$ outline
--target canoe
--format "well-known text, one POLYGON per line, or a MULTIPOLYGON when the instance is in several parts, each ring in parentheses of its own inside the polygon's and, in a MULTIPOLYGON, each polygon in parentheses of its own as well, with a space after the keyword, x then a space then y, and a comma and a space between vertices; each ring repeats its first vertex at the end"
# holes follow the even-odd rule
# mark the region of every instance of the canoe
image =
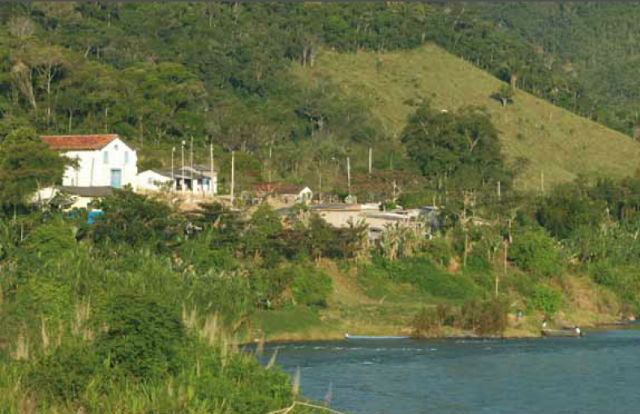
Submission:
POLYGON ((549 337, 579 337, 585 334, 578 328, 567 328, 565 329, 542 329, 542 335, 549 337))
POLYGON ((391 339, 407 339, 411 338, 408 336, 404 336, 382 335, 352 335, 348 333, 346 333, 344 337, 345 339, 358 340, 379 340, 386 339, 384 340, 391 339))

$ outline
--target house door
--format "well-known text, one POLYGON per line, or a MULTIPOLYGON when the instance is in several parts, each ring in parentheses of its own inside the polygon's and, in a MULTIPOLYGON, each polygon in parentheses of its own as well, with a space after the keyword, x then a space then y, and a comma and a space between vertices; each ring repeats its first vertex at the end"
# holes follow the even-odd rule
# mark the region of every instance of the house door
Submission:
POLYGON ((121 188, 121 176, 122 174, 120 169, 111 169, 111 187, 114 188, 121 188))

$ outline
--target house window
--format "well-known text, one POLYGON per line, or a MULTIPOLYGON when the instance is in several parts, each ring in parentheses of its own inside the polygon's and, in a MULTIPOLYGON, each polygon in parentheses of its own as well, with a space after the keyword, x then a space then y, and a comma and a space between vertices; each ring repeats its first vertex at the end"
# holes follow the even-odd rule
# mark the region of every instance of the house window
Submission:
POLYGON ((103 152, 103 162, 104 164, 108 164, 109 162, 109 156, 108 151, 104 151, 106 152, 103 152))
POLYGON ((129 161, 129 155, 128 151, 125 151, 124 156, 124 164, 127 165, 129 161))

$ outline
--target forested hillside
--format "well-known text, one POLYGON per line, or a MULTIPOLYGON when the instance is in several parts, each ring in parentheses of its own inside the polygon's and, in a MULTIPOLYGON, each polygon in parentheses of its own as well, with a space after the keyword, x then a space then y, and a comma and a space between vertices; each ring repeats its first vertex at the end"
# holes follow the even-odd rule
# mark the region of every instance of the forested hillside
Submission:
POLYGON ((592 104, 591 108, 583 107, 580 112, 614 128, 638 138, 640 134, 639 104, 640 88, 636 70, 640 56, 637 46, 640 35, 637 30, 637 21, 640 16, 640 4, 632 2, 545 2, 541 3, 527 2, 512 3, 498 2, 469 4, 471 8, 481 13, 484 19, 494 22, 508 33, 535 46, 548 68, 560 71, 583 86, 578 93, 592 104))
MULTIPOLYGON (((367 147, 376 146, 375 168, 388 191, 392 179, 403 183, 403 187, 417 184, 410 177, 418 166, 406 162, 402 145, 396 139, 412 106, 402 103, 403 110, 381 113, 379 106, 360 94, 345 94, 339 83, 362 75, 347 66, 319 64, 322 53, 338 53, 336 63, 360 52, 381 53, 414 49, 432 41, 504 81, 565 108, 630 133, 632 124, 616 122, 618 110, 607 111, 614 99, 603 102, 608 77, 587 92, 584 79, 557 62, 523 35, 491 20, 490 11, 461 3, 443 5, 395 3, 352 4, 338 3, 216 3, 212 4, 190 3, 3 3, 0 7, 0 139, 17 126, 31 126, 46 133, 76 133, 117 132, 135 143, 141 151, 142 169, 167 161, 171 148, 192 137, 199 148, 213 141, 221 154, 222 186, 224 190, 229 149, 240 149, 240 189, 247 189, 250 181, 280 179, 318 183, 324 180, 324 188, 343 192, 344 158, 350 155, 356 174, 365 169, 367 147), (322 82, 305 82, 290 73, 300 68, 312 70, 322 82), (395 117, 393 129, 387 122, 391 114, 395 117)), ((515 170, 523 172, 530 184, 545 170, 549 180, 566 180, 583 171, 628 171, 636 147, 613 138, 627 149, 610 158, 611 131, 578 122, 569 128, 563 113, 536 109, 536 119, 527 119, 531 108, 522 98, 503 111, 491 110, 515 170), (528 148, 535 143, 541 154, 528 154, 528 148)), ((500 83, 487 76, 461 74, 459 85, 426 81, 415 88, 439 105, 454 107, 470 104, 492 107, 498 103, 485 94, 500 83), (434 98, 426 88, 449 85, 434 98), (484 91, 473 99, 466 93, 460 94, 456 89, 484 91)), ((447 78, 437 67, 466 72, 472 66, 452 60, 446 53, 435 53, 433 64, 427 64, 409 77, 419 79, 423 70, 447 78)), ((373 65, 382 75, 415 57, 399 53, 390 66, 383 55, 373 65)), ((404 96, 412 85, 385 83, 386 96, 404 96)), ((528 6, 518 4, 501 8, 502 14, 524 16, 528 6)), ((525 30, 532 25, 516 23, 525 30)))

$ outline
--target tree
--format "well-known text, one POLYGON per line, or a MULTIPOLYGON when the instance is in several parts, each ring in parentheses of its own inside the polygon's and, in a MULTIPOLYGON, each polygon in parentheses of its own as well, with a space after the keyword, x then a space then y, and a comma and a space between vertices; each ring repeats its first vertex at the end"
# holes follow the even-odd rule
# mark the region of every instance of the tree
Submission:
POLYGON ((97 243, 109 241, 115 243, 125 243, 129 246, 136 247, 145 244, 149 245, 154 244, 156 248, 161 248, 179 236, 181 231, 178 220, 172 217, 172 209, 166 204, 135 193, 129 189, 117 190, 114 195, 104 199, 101 206, 104 213, 98 220, 93 232, 93 238, 97 243))
POLYGON ((10 133, 0 144, 0 203, 6 206, 12 206, 14 210, 14 219, 16 214, 17 206, 25 203, 28 197, 40 188, 54 184, 62 179, 65 166, 70 165, 72 161, 51 150, 48 145, 42 142, 34 130, 29 128, 20 128, 10 133))
POLYGON ((498 92, 494 93, 491 97, 499 101, 503 107, 507 106, 508 104, 513 103, 514 89, 510 86, 506 84, 502 86, 498 92))
POLYGON ((482 109, 472 107, 460 109, 457 113, 436 111, 426 104, 417 109, 404 129, 401 138, 406 147, 408 155, 417 163, 424 176, 433 179, 446 177, 457 182, 464 189, 480 188, 483 184, 500 181, 504 184, 508 184, 511 178, 511 174, 504 165, 497 131, 489 117, 482 109))

